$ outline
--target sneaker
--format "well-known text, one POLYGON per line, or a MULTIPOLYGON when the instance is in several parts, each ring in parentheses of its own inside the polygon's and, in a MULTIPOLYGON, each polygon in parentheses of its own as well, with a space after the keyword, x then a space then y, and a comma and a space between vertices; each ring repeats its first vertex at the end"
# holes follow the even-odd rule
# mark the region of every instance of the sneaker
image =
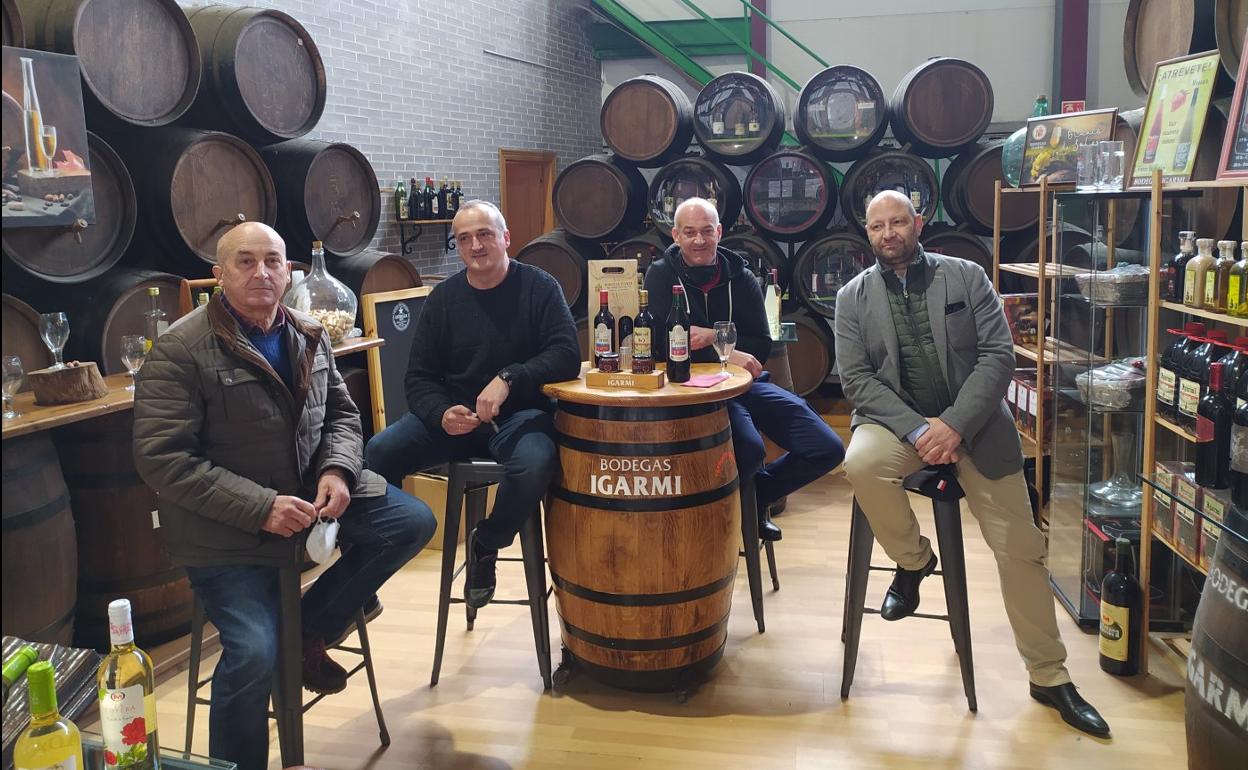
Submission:
MULTIPOLYGON (((384 608, 377 597, 374 593, 365 603, 362 608, 365 616, 365 622, 370 623, 381 614, 384 608)), ((326 648, 334 648, 343 644, 346 640, 356 629, 356 623, 354 617, 346 626, 343 631, 339 634, 331 641, 326 643, 326 648)))
POLYGON ((324 642, 319 639, 304 639, 303 644, 302 671, 303 688, 318 694, 329 694, 341 692, 346 688, 347 673, 344 668, 328 656, 324 642))
POLYGON ((464 593, 465 604, 476 609, 486 606, 492 599, 496 586, 496 565, 499 551, 482 547, 477 542, 477 531, 475 527, 469 536, 467 547, 468 559, 464 593))

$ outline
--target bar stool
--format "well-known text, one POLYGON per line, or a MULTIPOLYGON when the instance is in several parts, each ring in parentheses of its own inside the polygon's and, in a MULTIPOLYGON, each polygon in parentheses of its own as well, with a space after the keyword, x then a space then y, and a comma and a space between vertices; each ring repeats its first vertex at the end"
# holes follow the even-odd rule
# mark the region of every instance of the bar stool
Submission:
MULTIPOLYGON (((966 583, 966 575, 959 500, 932 500, 940 560, 944 568, 932 573, 942 576, 948 615, 939 615, 915 612, 912 617, 934 619, 948 622, 955 649, 958 655, 964 689, 970 711, 977 712, 966 583)), ((855 672, 864 613, 879 614, 878 609, 865 607, 865 596, 870 571, 893 571, 892 567, 875 566, 871 564, 874 535, 867 517, 854 498, 847 572, 846 598, 843 617, 842 640, 846 646, 844 655, 841 698, 848 698, 855 672)), ((913 475, 903 480, 903 487, 908 491, 924 494, 918 487, 918 480, 913 475)))
POLYGON ((759 551, 765 549, 773 590, 778 591, 780 587, 774 553, 774 544, 770 541, 762 541, 759 536, 756 491, 754 478, 741 478, 739 490, 740 497, 742 538, 743 548, 739 553, 745 557, 753 611, 759 633, 765 632, 761 570, 759 551))
MULTIPOLYGON (((449 463, 447 496, 443 528, 443 550, 435 653, 430 685, 438 684, 443 656, 450 603, 464 603, 463 598, 451 595, 453 581, 467 566, 467 538, 465 538, 465 561, 457 565, 460 518, 458 514, 467 498, 465 525, 469 533, 484 519, 488 487, 501 481, 506 473, 503 466, 489 460, 474 459, 449 463)), ((545 690, 552 687, 551 654, 547 603, 548 593, 540 511, 535 511, 525 522, 519 533, 522 557, 499 557, 499 561, 523 562, 526 580, 527 598, 520 600, 493 599, 491 603, 529 606, 539 669, 545 690)), ((466 605, 467 629, 472 631, 477 613, 475 608, 466 605)))
MULTIPOLYGON (((301 573, 304 537, 291 538, 295 546, 290 557, 279 568, 280 615, 279 628, 279 649, 272 693, 273 708, 268 715, 277 722, 280 751, 283 767, 303 765, 303 714, 327 695, 320 694, 303 704, 301 691, 302 681, 301 573)), ((186 751, 191 752, 196 705, 211 705, 211 699, 199 696, 199 690, 212 681, 212 675, 200 681, 199 676, 206 611, 195 593, 192 608, 192 621, 188 676, 186 751)), ((354 619, 360 642, 360 647, 350 647, 340 644, 330 648, 360 656, 361 661, 347 672, 348 679, 362 670, 366 671, 379 731, 379 739, 382 746, 390 746, 390 739, 379 698, 364 613, 362 608, 354 619)))

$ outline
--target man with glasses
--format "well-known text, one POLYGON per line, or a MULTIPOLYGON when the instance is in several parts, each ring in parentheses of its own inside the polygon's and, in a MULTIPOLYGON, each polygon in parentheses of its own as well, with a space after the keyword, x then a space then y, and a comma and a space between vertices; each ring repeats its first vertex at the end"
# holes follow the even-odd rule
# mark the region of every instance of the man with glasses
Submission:
POLYGON ((475 200, 464 203, 452 222, 453 235, 466 269, 438 284, 425 301, 417 323, 405 381, 409 412, 369 441, 365 453, 367 466, 398 486, 406 474, 444 462, 491 456, 506 469, 491 513, 469 535, 465 602, 480 609, 494 597, 497 551, 511 544, 526 518, 536 510, 558 468, 551 403, 541 392, 542 385, 577 378, 580 370, 580 352, 574 324, 559 284, 544 270, 509 259, 510 234, 500 210, 488 201, 475 200))

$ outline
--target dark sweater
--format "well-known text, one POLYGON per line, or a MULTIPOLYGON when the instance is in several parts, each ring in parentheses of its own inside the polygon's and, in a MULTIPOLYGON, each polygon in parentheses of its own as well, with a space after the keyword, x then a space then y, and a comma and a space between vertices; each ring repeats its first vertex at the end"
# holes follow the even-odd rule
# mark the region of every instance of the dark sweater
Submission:
POLYGON ((580 353, 574 323, 559 285, 547 272, 512 260, 505 280, 493 289, 479 291, 469 284, 464 270, 435 286, 422 307, 415 332, 405 382, 409 409, 433 432, 440 434, 442 414, 453 405, 463 405, 475 413, 477 396, 504 367, 515 373, 516 379, 500 413, 504 417, 523 409, 548 406, 549 400, 539 392, 543 384, 577 378, 580 368, 580 353))
MULTIPOLYGON (((771 347, 762 292, 755 277, 748 271, 746 259, 720 246, 717 253, 721 269, 719 283, 707 293, 690 276, 677 244, 672 244, 662 258, 651 264, 646 273, 645 286, 649 293, 649 305, 655 320, 654 348, 665 361, 667 348, 666 320, 672 304, 672 288, 679 280, 684 283, 691 325, 713 329, 716 321, 734 321, 737 332, 737 349, 752 355, 762 364, 766 364, 771 347)), ((719 363, 713 344, 703 348, 692 352, 691 361, 701 363, 719 363)))

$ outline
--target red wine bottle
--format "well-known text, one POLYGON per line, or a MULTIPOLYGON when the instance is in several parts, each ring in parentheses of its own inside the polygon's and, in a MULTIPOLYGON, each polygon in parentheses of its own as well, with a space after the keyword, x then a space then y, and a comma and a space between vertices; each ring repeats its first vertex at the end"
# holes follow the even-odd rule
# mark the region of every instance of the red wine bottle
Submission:
POLYGON ((1167 330, 1178 335, 1174 342, 1162 353, 1159 363, 1157 394, 1157 414, 1171 420, 1176 419, 1179 388, 1180 368, 1186 357, 1196 344, 1195 338, 1203 336, 1206 332, 1204 323, 1188 322, 1182 331, 1177 330, 1167 330))
POLYGON ((1113 569, 1105 575, 1101 586, 1100 613, 1099 664, 1104 671, 1121 676, 1130 676, 1138 673, 1140 669, 1142 632, 1142 590, 1135 576, 1134 557, 1129 539, 1118 537, 1115 542, 1115 564, 1113 569))
POLYGON ((666 322, 668 344, 666 374, 668 381, 675 383, 682 383, 688 381, 691 375, 690 320, 685 304, 684 288, 676 284, 672 289, 672 304, 666 322))
POLYGON ((599 357, 605 353, 615 352, 615 336, 616 328, 615 319, 609 308, 609 290, 601 289, 599 295, 600 309, 594 319, 593 325, 594 347, 594 367, 599 368, 599 357))
POLYGON ((633 347, 632 372, 642 374, 654 372, 655 360, 653 348, 653 341, 654 319, 648 307, 648 291, 642 288, 639 292, 639 311, 633 322, 633 347))
POLYGON ((1206 393, 1210 363, 1220 358, 1219 346, 1225 344, 1227 336, 1224 331, 1216 329, 1208 332, 1208 336, 1196 338, 1196 345, 1186 357, 1180 371, 1179 391, 1176 417, 1179 424, 1187 430, 1194 430, 1199 403, 1206 393))
POLYGON ((1230 443, 1233 412, 1232 404, 1222 390, 1225 366, 1218 361, 1209 367, 1209 389, 1199 405, 1196 427, 1196 447, 1195 480, 1199 486, 1215 489, 1223 489, 1229 486, 1230 443))

